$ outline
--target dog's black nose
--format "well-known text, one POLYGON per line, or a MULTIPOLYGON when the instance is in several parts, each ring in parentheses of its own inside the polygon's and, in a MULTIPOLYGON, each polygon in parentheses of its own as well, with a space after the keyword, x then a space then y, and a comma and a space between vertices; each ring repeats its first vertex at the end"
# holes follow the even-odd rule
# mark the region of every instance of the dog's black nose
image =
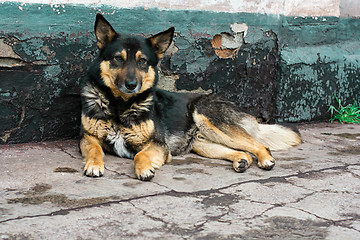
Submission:
POLYGON ((129 90, 134 90, 137 86, 137 81, 135 80, 131 80, 133 81, 126 81, 125 83, 125 87, 129 90))

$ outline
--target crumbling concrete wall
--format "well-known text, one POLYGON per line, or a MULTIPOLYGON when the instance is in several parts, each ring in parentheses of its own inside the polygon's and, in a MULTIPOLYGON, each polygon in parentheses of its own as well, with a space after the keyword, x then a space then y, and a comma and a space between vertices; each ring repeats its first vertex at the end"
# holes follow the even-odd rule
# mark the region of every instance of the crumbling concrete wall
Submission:
MULTIPOLYGON (((322 120, 329 119, 328 106, 334 103, 333 93, 337 92, 344 102, 352 102, 359 99, 360 90, 359 85, 360 20, 355 18, 323 17, 305 17, 268 14, 239 12, 234 1, 222 1, 233 4, 228 12, 220 12, 185 10, 165 10, 153 8, 119 8, 118 6, 25 4, 10 2, 0 4, 0 102, 0 143, 12 143, 64 138, 76 138, 78 134, 80 112, 79 85, 90 63, 97 53, 93 28, 95 14, 100 11, 113 24, 114 28, 120 32, 148 35, 165 30, 171 26, 175 26, 176 32, 173 45, 162 62, 160 86, 171 91, 191 91, 220 94, 234 101, 245 111, 268 122, 322 120)), ((335 7, 332 14, 340 14, 340 1, 324 1, 335 7)), ((288 5, 285 1, 281 6, 284 12, 288 5)), ((182 1, 170 1, 174 6, 182 1)), ((284 1, 268 1, 274 4, 284 1)), ((195 1, 183 1, 189 4, 195 1)), ((166 1, 155 1, 159 4, 166 1)), ((133 4, 140 4, 138 0, 133 4)))

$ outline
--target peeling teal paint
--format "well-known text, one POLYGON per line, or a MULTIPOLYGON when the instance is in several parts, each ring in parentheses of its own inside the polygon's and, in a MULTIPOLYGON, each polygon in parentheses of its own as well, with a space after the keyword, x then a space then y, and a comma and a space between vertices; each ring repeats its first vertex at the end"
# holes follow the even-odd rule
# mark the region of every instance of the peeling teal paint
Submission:
MULTIPOLYGON (((203 47, 199 46, 198 47, 194 49, 193 47, 189 46, 185 49, 182 45, 180 48, 179 46, 179 51, 173 56, 170 58, 171 63, 175 69, 179 69, 183 66, 185 66, 186 70, 189 74, 200 74, 205 71, 212 61, 214 61, 217 57, 216 55, 212 55, 210 56, 205 54, 204 51, 203 47)), ((178 44, 176 41, 176 46, 178 46, 178 44)))
POLYGON ((281 68, 283 73, 281 77, 279 92, 277 100, 279 116, 282 121, 296 121, 320 119, 324 114, 329 106, 335 104, 334 94, 336 93, 344 103, 351 103, 355 100, 359 101, 360 85, 360 78, 359 76, 360 68, 358 51, 360 46, 355 44, 351 41, 343 44, 338 44, 330 46, 317 46, 283 49, 282 54, 281 68), (310 110, 304 106, 311 106, 310 110), (348 46, 354 46, 352 49, 348 46))
POLYGON ((230 32, 230 24, 236 22, 240 23, 245 22, 250 26, 257 26, 260 24, 268 28, 272 26, 277 26, 280 20, 277 16, 273 15, 259 14, 254 18, 254 14, 246 13, 235 14, 231 13, 221 13, 202 11, 190 11, 186 10, 176 11, 165 11, 154 8, 146 10, 143 8, 121 9, 115 7, 103 5, 68 5, 64 8, 65 12, 56 13, 51 5, 35 4, 28 4, 21 6, 22 10, 18 9, 21 3, 8 2, 0 3, 2 13, 3 11, 7 16, 0 19, 0 25, 7 26, 1 30, 5 33, 12 32, 17 28, 19 35, 31 35, 40 33, 43 35, 53 35, 62 33, 65 37, 74 33, 83 33, 85 29, 93 29, 93 20, 97 12, 102 12, 110 22, 114 22, 115 27, 125 33, 132 33, 136 32, 148 34, 148 33, 162 31, 170 26, 175 26, 178 32, 188 37, 189 41, 195 41, 194 37, 190 37, 189 29, 194 33, 205 33, 212 36, 223 31, 230 32))
POLYGON ((7 92, 3 93, 0 94, 0 95, 4 97, 10 97, 11 95, 11 93, 7 92))
POLYGON ((60 79, 58 77, 62 70, 60 66, 58 65, 52 65, 50 66, 46 66, 48 67, 44 68, 44 77, 48 82, 49 83, 55 83, 55 84, 59 83, 60 79))

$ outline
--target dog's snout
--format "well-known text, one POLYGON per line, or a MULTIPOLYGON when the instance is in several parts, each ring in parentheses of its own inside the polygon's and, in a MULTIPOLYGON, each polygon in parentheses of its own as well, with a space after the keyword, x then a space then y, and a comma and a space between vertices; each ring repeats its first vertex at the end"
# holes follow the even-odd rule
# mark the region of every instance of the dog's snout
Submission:
POLYGON ((134 90, 137 86, 137 81, 135 80, 130 80, 125 82, 125 87, 129 90, 134 90))

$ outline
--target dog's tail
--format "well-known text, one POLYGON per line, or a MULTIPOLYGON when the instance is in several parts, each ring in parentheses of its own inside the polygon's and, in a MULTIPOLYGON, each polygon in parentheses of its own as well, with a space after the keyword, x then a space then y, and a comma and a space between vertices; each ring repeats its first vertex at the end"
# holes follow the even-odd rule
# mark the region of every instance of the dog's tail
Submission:
POLYGON ((250 134, 253 138, 263 145, 268 147, 272 150, 284 150, 289 148, 293 146, 299 145, 301 142, 301 137, 297 133, 290 129, 286 127, 279 125, 258 124, 258 128, 250 134))

